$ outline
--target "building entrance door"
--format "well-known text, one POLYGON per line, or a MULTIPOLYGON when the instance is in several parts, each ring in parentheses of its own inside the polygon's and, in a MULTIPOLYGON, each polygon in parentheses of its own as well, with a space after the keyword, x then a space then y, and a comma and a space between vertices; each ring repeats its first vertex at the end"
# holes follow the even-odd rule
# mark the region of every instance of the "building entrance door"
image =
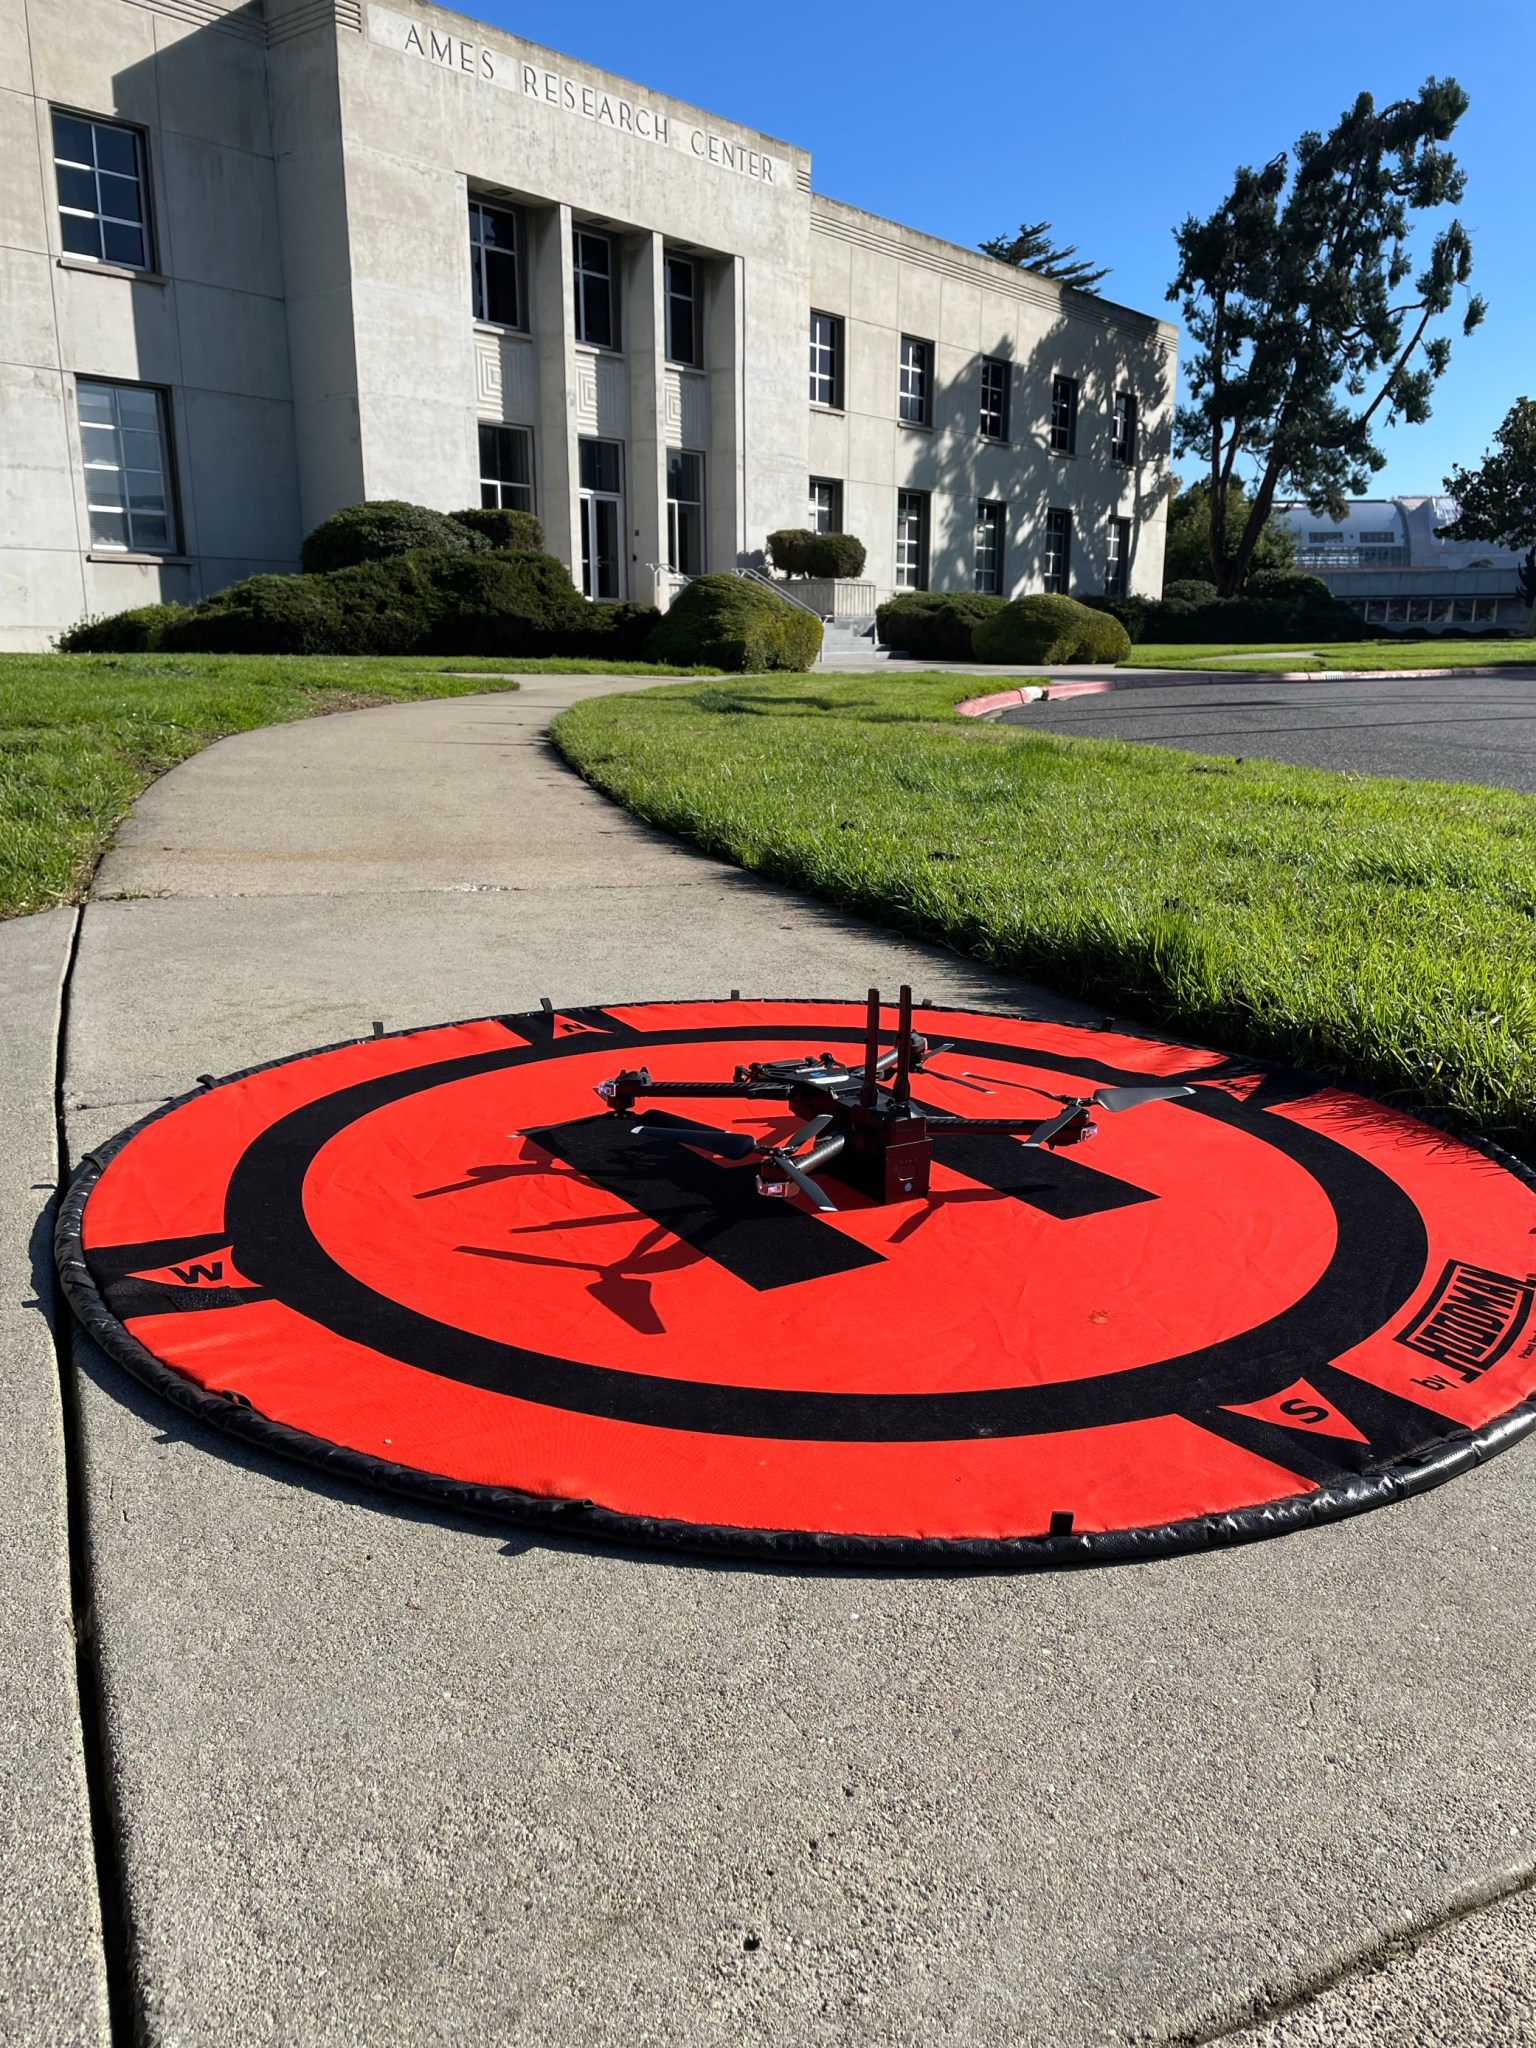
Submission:
POLYGON ((583 593, 590 599, 616 600, 623 596, 623 564, 621 546, 623 523, 621 443, 582 439, 579 444, 580 474, 580 523, 583 593))

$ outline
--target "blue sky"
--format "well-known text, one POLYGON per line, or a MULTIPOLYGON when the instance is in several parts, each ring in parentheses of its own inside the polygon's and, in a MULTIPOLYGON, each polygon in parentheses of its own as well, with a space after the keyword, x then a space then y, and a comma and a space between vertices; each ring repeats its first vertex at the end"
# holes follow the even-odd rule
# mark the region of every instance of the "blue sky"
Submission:
POLYGON ((1380 0, 1286 10, 1192 3, 1137 8, 1115 0, 1087 9, 1028 0, 949 8, 908 0, 835 6, 816 0, 749 6, 674 0, 664 9, 593 0, 579 9, 550 0, 469 0, 465 12, 811 150, 815 189, 966 245, 1040 217, 1113 272, 1103 291, 1130 305, 1176 317, 1163 298, 1175 263, 1170 229, 1188 212, 1208 213, 1224 195, 1237 162, 1263 163, 1309 127, 1327 129, 1361 89, 1384 101, 1413 92, 1428 74, 1456 76, 1472 99, 1454 145, 1470 176, 1461 216, 1474 237, 1475 286, 1490 301, 1489 319, 1471 340, 1457 339, 1428 424, 1386 432, 1387 465, 1374 488, 1392 494, 1438 489, 1452 460, 1475 461, 1515 396, 1536 392, 1536 272, 1530 223, 1536 183, 1536 9, 1529 0, 1380 0))

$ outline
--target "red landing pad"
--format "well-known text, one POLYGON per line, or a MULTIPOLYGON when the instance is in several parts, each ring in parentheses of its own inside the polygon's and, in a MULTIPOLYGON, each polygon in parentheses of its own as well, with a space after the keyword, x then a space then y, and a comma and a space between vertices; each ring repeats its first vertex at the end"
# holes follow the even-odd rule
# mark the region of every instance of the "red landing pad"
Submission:
MULTIPOLYGON (((248 1072, 176 1103, 86 1160, 67 1196, 58 1237, 63 1282, 85 1327, 116 1360, 203 1419, 342 1475, 479 1512, 624 1540, 783 1556, 1054 1564, 1152 1555, 1248 1539, 1400 1499, 1468 1468, 1536 1423, 1536 1185, 1525 1169, 1365 1098, 1280 1069, 1121 1032, 922 1007, 915 1026, 944 1049, 913 1080, 920 1107, 970 1117, 1048 1114, 1052 1096, 1175 1079, 1194 1093, 1101 1119, 1098 1136, 1065 1152, 1026 1148, 1015 1136, 937 1131, 928 1197, 878 1206, 821 1171, 836 1213, 761 1195, 750 1163, 631 1140, 632 1119, 606 1113, 593 1088, 623 1067, 678 1081, 804 1054, 860 1058, 862 1003, 735 1001, 534 1012, 364 1040, 248 1072)), ((672 1098, 682 1119, 783 1140, 798 1119, 774 1102, 672 1098)))

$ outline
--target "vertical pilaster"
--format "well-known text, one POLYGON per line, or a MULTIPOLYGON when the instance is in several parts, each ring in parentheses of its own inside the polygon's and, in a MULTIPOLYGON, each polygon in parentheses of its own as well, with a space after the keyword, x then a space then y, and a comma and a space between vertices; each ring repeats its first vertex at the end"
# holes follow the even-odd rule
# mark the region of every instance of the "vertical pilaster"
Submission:
POLYGON ((537 497, 549 552, 566 563, 579 586, 580 577, 576 362, 574 348, 572 219, 570 206, 561 204, 530 216, 533 281, 533 311, 538 353, 539 431, 535 454, 537 497))
POLYGON ((736 255, 712 266, 708 298, 707 354, 710 410, 710 460, 706 477, 709 566, 718 570, 734 567, 746 548, 747 516, 745 468, 747 430, 745 388, 745 275, 743 259, 736 255))
POLYGON ((661 603, 667 562, 667 522, 664 259, 663 238, 659 232, 632 237, 626 244, 625 348, 629 367, 631 432, 626 484, 630 563, 629 590, 637 602, 661 603))

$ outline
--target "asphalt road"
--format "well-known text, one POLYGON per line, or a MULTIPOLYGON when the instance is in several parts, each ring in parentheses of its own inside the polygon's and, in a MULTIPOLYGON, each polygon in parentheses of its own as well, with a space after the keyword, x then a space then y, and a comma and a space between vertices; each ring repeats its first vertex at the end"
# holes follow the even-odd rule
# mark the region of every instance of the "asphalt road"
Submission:
POLYGON ((1263 677, 1130 689, 1021 707, 1003 714, 1005 722, 1058 733, 1143 740, 1197 752, 1268 759, 1358 773, 1481 783, 1536 793, 1536 678, 1475 677, 1461 679, 1340 681, 1324 677, 1286 683, 1263 677))

